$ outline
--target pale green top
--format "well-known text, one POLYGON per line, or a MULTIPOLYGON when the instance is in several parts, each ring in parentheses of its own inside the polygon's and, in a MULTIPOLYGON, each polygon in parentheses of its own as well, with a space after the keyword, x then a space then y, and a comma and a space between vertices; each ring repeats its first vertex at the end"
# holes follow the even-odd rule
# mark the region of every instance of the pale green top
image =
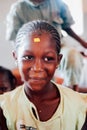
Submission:
POLYGON ((25 125, 34 128, 31 130, 81 130, 83 124, 85 120, 86 110, 86 105, 83 98, 85 95, 78 93, 68 88, 65 88, 62 86, 57 85, 57 86, 59 90, 61 99, 60 102, 59 106, 52 117, 47 121, 42 122, 42 121, 39 120, 39 116, 36 108, 27 98, 24 92, 24 86, 21 86, 12 91, 1 96, 0 97, 1 106, 4 112, 4 115, 6 118, 7 123, 8 127, 9 130, 19 130, 20 124, 24 124, 25 125), (35 117, 33 113, 32 108, 33 108, 36 114, 37 118, 35 117), (1 98, 3 99, 1 102, 1 98))

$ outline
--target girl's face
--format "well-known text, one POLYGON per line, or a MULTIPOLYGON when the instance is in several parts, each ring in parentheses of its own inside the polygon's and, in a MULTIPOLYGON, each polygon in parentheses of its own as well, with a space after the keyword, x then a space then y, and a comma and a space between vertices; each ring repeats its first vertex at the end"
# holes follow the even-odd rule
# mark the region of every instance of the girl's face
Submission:
POLYGON ((31 89, 35 91, 39 91, 44 89, 48 84, 52 78, 54 74, 55 70, 58 65, 60 60, 60 56, 57 55, 56 50, 56 44, 54 40, 53 41, 50 35, 46 33, 42 33, 41 35, 32 34, 31 36, 26 36, 22 41, 22 42, 17 51, 17 54, 15 54, 19 69, 22 79, 27 86, 31 89))

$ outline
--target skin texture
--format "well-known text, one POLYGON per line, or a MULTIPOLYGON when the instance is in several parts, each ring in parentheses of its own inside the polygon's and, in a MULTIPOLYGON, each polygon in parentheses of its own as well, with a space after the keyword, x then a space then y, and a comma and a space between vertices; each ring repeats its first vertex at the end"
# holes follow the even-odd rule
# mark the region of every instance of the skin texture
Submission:
POLYGON ((54 113, 58 106, 60 101, 60 95, 57 89, 54 84, 53 84, 49 81, 51 80, 58 65, 62 56, 57 54, 56 51, 56 44, 54 40, 52 39, 50 34, 45 32, 40 35, 34 33, 29 36, 25 36, 25 37, 22 42, 26 44, 24 44, 20 45, 16 52, 13 54, 18 64, 19 70, 23 81, 25 85, 25 92, 28 98, 34 103, 37 108, 40 118, 40 120, 45 121, 49 119, 54 113), (35 42, 34 40, 35 38, 39 38, 40 40, 39 42, 35 42), (42 113, 39 111, 40 109, 42 112, 42 113))

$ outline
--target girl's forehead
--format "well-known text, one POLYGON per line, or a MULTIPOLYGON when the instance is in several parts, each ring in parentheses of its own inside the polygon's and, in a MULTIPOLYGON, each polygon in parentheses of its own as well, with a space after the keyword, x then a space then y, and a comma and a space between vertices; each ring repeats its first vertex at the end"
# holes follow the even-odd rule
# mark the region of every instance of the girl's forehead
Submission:
POLYGON ((23 40, 19 48, 23 50, 30 50, 34 48, 35 49, 36 47, 38 51, 41 47, 42 50, 43 48, 46 49, 46 48, 55 49, 56 48, 56 44, 54 39, 52 39, 52 36, 48 33, 43 33, 39 34, 35 33, 30 34, 32 35, 26 35, 23 40))
POLYGON ((32 43, 44 42, 45 38, 48 42, 48 38, 49 40, 49 41, 53 39, 54 39, 51 33, 45 30, 36 29, 38 30, 33 30, 29 32, 23 34, 23 32, 21 36, 21 34, 17 37, 16 41, 16 45, 15 48, 17 49, 22 46, 23 46, 28 43, 30 42, 30 43, 34 42, 32 43))
POLYGON ((53 41, 52 35, 46 32, 42 33, 44 32, 40 33, 32 33, 32 34, 28 36, 28 34, 25 38, 26 42, 30 43, 31 44, 39 44, 40 43, 41 44, 43 43, 46 44, 44 43, 48 44, 52 44, 50 43, 54 44, 52 43, 56 41, 54 39, 53 41))
POLYGON ((34 31, 36 32, 32 32, 25 35, 21 38, 21 43, 24 44, 26 43, 23 41, 29 42, 27 41, 31 42, 29 41, 36 43, 38 43, 42 41, 40 40, 45 41, 43 40, 48 40, 49 38, 49 42, 51 38, 52 40, 52 35, 50 33, 43 31, 39 32, 41 31, 34 31))
POLYGON ((42 32, 37 31, 39 32, 35 32, 31 34, 31 39, 33 39, 33 40, 37 42, 38 41, 41 39, 45 40, 44 39, 44 38, 51 39, 52 37, 53 36, 49 33, 44 31, 42 32), (37 40, 35 40, 35 39, 36 39, 37 40))

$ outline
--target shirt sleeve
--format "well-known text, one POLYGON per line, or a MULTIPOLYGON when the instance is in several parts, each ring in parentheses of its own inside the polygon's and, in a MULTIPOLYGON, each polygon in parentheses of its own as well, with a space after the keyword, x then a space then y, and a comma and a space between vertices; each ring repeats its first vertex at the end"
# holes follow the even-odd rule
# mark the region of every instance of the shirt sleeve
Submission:
POLYGON ((19 10, 20 12, 20 7, 16 5, 18 4, 13 4, 11 7, 9 12, 6 18, 6 24, 7 22, 6 27, 6 39, 11 41, 15 41, 16 36, 19 29, 22 25, 22 20, 20 18, 20 14, 19 10))
POLYGON ((63 2, 61 2, 61 6, 60 15, 63 20, 62 28, 64 29, 70 27, 73 23, 74 25, 74 21, 71 14, 70 9, 69 11, 68 5, 67 5, 63 2))

